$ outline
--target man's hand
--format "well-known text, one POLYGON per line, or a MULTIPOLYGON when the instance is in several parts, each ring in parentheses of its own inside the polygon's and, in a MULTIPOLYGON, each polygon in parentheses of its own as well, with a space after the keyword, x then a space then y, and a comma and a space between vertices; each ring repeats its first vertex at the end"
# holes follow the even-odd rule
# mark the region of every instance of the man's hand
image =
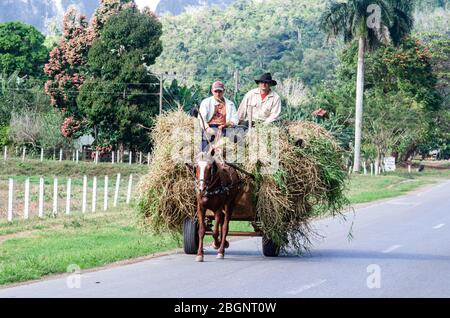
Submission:
POLYGON ((224 128, 229 128, 234 126, 234 123, 232 122, 228 122, 224 125, 221 125, 218 127, 220 131, 221 130, 224 128))
POLYGON ((206 133, 211 136, 214 135, 215 135, 215 130, 213 128, 209 127, 206 129, 206 133))

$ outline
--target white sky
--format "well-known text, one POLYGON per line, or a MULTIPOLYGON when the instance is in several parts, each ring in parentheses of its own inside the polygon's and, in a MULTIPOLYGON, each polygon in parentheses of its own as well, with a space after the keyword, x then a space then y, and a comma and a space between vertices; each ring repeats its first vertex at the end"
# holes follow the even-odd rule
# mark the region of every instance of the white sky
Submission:
POLYGON ((153 10, 151 11, 155 11, 157 6, 160 1, 161 0, 135 0, 136 4, 140 7, 138 8, 144 8, 142 7, 148 6, 153 10))

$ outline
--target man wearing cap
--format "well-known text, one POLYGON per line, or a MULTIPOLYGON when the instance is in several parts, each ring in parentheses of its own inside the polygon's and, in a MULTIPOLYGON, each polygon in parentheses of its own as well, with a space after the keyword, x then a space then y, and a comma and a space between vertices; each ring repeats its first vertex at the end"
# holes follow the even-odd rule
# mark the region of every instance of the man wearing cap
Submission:
POLYGON ((214 95, 203 100, 200 105, 198 118, 200 122, 200 126, 203 130, 202 145, 202 151, 207 150, 208 143, 206 138, 209 137, 211 143, 213 141, 218 132, 222 133, 225 137, 226 133, 226 129, 237 125, 239 120, 236 108, 233 102, 224 97, 225 89, 224 85, 221 81, 217 81, 212 84, 211 92, 214 95))
POLYGON ((281 99, 279 95, 270 88, 276 86, 277 82, 272 79, 271 73, 265 73, 258 79, 254 81, 259 85, 259 87, 248 92, 244 97, 239 107, 238 112, 240 121, 257 121, 265 123, 271 123, 277 120, 281 112, 281 99))

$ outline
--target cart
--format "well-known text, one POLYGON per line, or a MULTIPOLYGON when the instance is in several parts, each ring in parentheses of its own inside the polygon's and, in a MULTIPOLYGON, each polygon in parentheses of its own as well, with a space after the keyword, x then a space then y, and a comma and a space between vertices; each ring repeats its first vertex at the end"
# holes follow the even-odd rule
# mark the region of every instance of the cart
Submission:
MULTIPOLYGON (((254 232, 229 232, 227 236, 256 237, 262 237, 262 250, 265 257, 276 257, 279 255, 280 247, 262 232, 257 221, 256 211, 252 199, 252 187, 248 184, 243 187, 237 199, 237 204, 233 211, 232 216, 230 221, 249 221, 254 228, 254 232)), ((197 221, 190 218, 185 218, 183 225, 183 243, 184 253, 192 255, 197 254, 199 244, 198 229, 197 221)), ((208 210, 206 214, 206 235, 212 235, 212 229, 214 217, 214 213, 212 211, 208 210)))

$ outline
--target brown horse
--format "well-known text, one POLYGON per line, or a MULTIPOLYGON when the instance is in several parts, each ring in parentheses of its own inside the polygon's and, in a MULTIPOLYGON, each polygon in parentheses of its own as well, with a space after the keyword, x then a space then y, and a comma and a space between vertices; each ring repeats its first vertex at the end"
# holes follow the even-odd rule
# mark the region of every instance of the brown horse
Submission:
POLYGON ((214 212, 214 217, 215 221, 213 230, 214 248, 218 250, 217 259, 224 259, 225 249, 229 245, 226 239, 229 228, 229 222, 231 218, 233 209, 236 203, 236 199, 239 193, 241 185, 241 181, 235 169, 229 166, 218 156, 214 156, 209 153, 202 152, 197 156, 194 167, 196 180, 197 212, 199 227, 198 236, 199 234, 199 244, 196 261, 203 262, 204 258, 203 249, 203 241, 206 231, 206 226, 205 219, 207 210, 214 212), (219 237, 219 226, 221 232, 219 237))

